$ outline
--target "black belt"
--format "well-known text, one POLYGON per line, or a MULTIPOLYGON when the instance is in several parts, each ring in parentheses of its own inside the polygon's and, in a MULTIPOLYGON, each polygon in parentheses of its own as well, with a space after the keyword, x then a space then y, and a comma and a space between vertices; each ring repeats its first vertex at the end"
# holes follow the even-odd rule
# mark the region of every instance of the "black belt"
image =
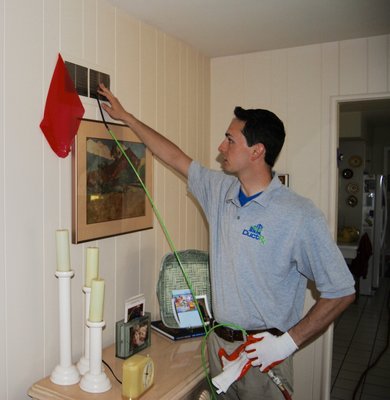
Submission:
MULTIPOLYGON (((226 326, 218 326, 213 330, 219 337, 229 342, 242 341, 246 340, 243 331, 239 330, 236 330, 226 326)), ((280 336, 284 333, 276 328, 269 328, 271 329, 255 330, 246 330, 247 335, 252 335, 265 332, 268 332, 276 336, 280 336)), ((214 326, 218 325, 218 323, 214 322, 214 326)))

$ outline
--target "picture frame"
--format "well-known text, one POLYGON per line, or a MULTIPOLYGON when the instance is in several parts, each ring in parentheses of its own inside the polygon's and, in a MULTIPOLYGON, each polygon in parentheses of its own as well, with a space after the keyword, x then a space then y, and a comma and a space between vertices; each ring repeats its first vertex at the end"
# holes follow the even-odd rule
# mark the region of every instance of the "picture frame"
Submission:
POLYGON ((115 355, 119 358, 126 359, 132 355, 135 354, 151 345, 151 312, 145 312, 145 315, 131 320, 125 323, 123 319, 116 322, 115 329, 115 355))
POLYGON ((289 174, 278 174, 278 177, 282 184, 288 187, 289 187, 289 174))
POLYGON ((153 191, 153 167, 152 154, 131 130, 127 126, 114 123, 107 123, 109 128, 123 148, 135 169, 131 167, 116 142, 111 136, 103 122, 86 119, 82 119, 72 149, 72 243, 79 243, 128 233, 153 228, 153 211, 149 200, 134 170, 137 172, 151 196, 153 191))
POLYGON ((209 307, 209 303, 207 297, 207 295, 197 295, 199 296, 195 296, 197 300, 200 310, 202 314, 203 322, 204 320, 205 325, 209 325, 213 318, 209 307))
POLYGON ((125 303, 125 307, 124 322, 126 323, 131 320, 143 316, 145 311, 145 298, 143 294, 141 294, 126 300, 125 303))
POLYGON ((202 320, 207 326, 212 319, 212 317, 207 299, 207 295, 199 295, 195 296, 197 302, 200 310, 198 311, 193 295, 189 289, 180 289, 178 290, 172 290, 172 308, 174 317, 177 323, 180 328, 194 328, 202 326, 202 320), (202 315, 202 319, 199 314, 200 311, 202 315))
POLYGON ((130 354, 134 354, 150 346, 151 326, 151 322, 150 315, 146 315, 133 320, 130 329, 130 351, 129 349, 130 354))
POLYGON ((197 327, 202 325, 200 317, 192 294, 189 289, 172 290, 172 304, 173 314, 175 319, 177 323, 180 328, 190 328, 197 327))

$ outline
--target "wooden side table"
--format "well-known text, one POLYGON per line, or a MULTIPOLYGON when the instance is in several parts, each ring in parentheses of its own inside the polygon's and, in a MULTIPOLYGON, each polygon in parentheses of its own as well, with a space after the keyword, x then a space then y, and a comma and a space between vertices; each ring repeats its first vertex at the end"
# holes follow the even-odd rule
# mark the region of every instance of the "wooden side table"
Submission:
MULTIPOLYGON (((199 393, 208 387, 201 360, 201 349, 202 337, 176 341, 172 341, 152 331, 151 346, 137 354, 151 355, 155 365, 155 376, 153 386, 141 396, 142 400, 175 400, 196 399, 199 393)), ((79 384, 66 386, 57 385, 51 382, 49 377, 44 378, 33 384, 28 392, 29 396, 37 400, 89 400, 93 399, 116 400, 124 400, 121 391, 121 384, 115 379, 110 371, 103 364, 106 373, 112 384, 112 388, 105 393, 95 394, 89 393, 80 389, 79 384)), ((123 360, 115 357, 115 344, 103 350, 103 360, 111 367, 118 379, 122 380, 122 366, 123 360)))

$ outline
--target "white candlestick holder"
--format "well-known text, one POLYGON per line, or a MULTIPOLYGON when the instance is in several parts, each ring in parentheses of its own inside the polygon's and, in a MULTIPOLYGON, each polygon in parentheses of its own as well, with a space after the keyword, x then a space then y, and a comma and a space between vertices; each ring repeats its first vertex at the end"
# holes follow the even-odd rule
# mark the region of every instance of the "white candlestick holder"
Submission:
POLYGON ((74 273, 71 269, 70 271, 56 271, 55 275, 58 279, 59 289, 59 333, 60 355, 60 362, 54 369, 49 379, 54 383, 60 385, 72 385, 78 383, 80 380, 80 375, 76 366, 72 364, 71 355, 72 351, 71 342, 71 309, 70 286, 70 279, 73 277, 74 273))
POLYGON ((86 321, 89 328, 89 346, 90 350, 89 355, 89 371, 85 373, 80 382, 80 388, 85 391, 91 393, 101 393, 110 390, 112 386, 109 379, 102 369, 102 330, 105 325, 105 321, 97 322, 86 321))
POLYGON ((83 289, 85 302, 85 317, 84 340, 84 355, 82 356, 77 364, 77 367, 81 375, 83 375, 88 372, 90 368, 89 363, 89 353, 90 349, 89 340, 89 328, 87 322, 88 317, 89 313, 90 303, 90 298, 91 288, 84 286, 83 289))

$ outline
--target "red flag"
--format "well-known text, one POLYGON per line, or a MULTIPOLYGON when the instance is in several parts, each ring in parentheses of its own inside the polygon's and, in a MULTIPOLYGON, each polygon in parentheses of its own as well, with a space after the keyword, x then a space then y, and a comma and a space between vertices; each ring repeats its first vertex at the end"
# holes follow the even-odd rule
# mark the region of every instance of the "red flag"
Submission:
POLYGON ((66 157, 70 151, 72 142, 78 130, 80 123, 85 111, 83 106, 61 56, 59 53, 57 63, 52 78, 47 96, 43 120, 41 122, 40 127, 52 149, 60 157, 66 157))

